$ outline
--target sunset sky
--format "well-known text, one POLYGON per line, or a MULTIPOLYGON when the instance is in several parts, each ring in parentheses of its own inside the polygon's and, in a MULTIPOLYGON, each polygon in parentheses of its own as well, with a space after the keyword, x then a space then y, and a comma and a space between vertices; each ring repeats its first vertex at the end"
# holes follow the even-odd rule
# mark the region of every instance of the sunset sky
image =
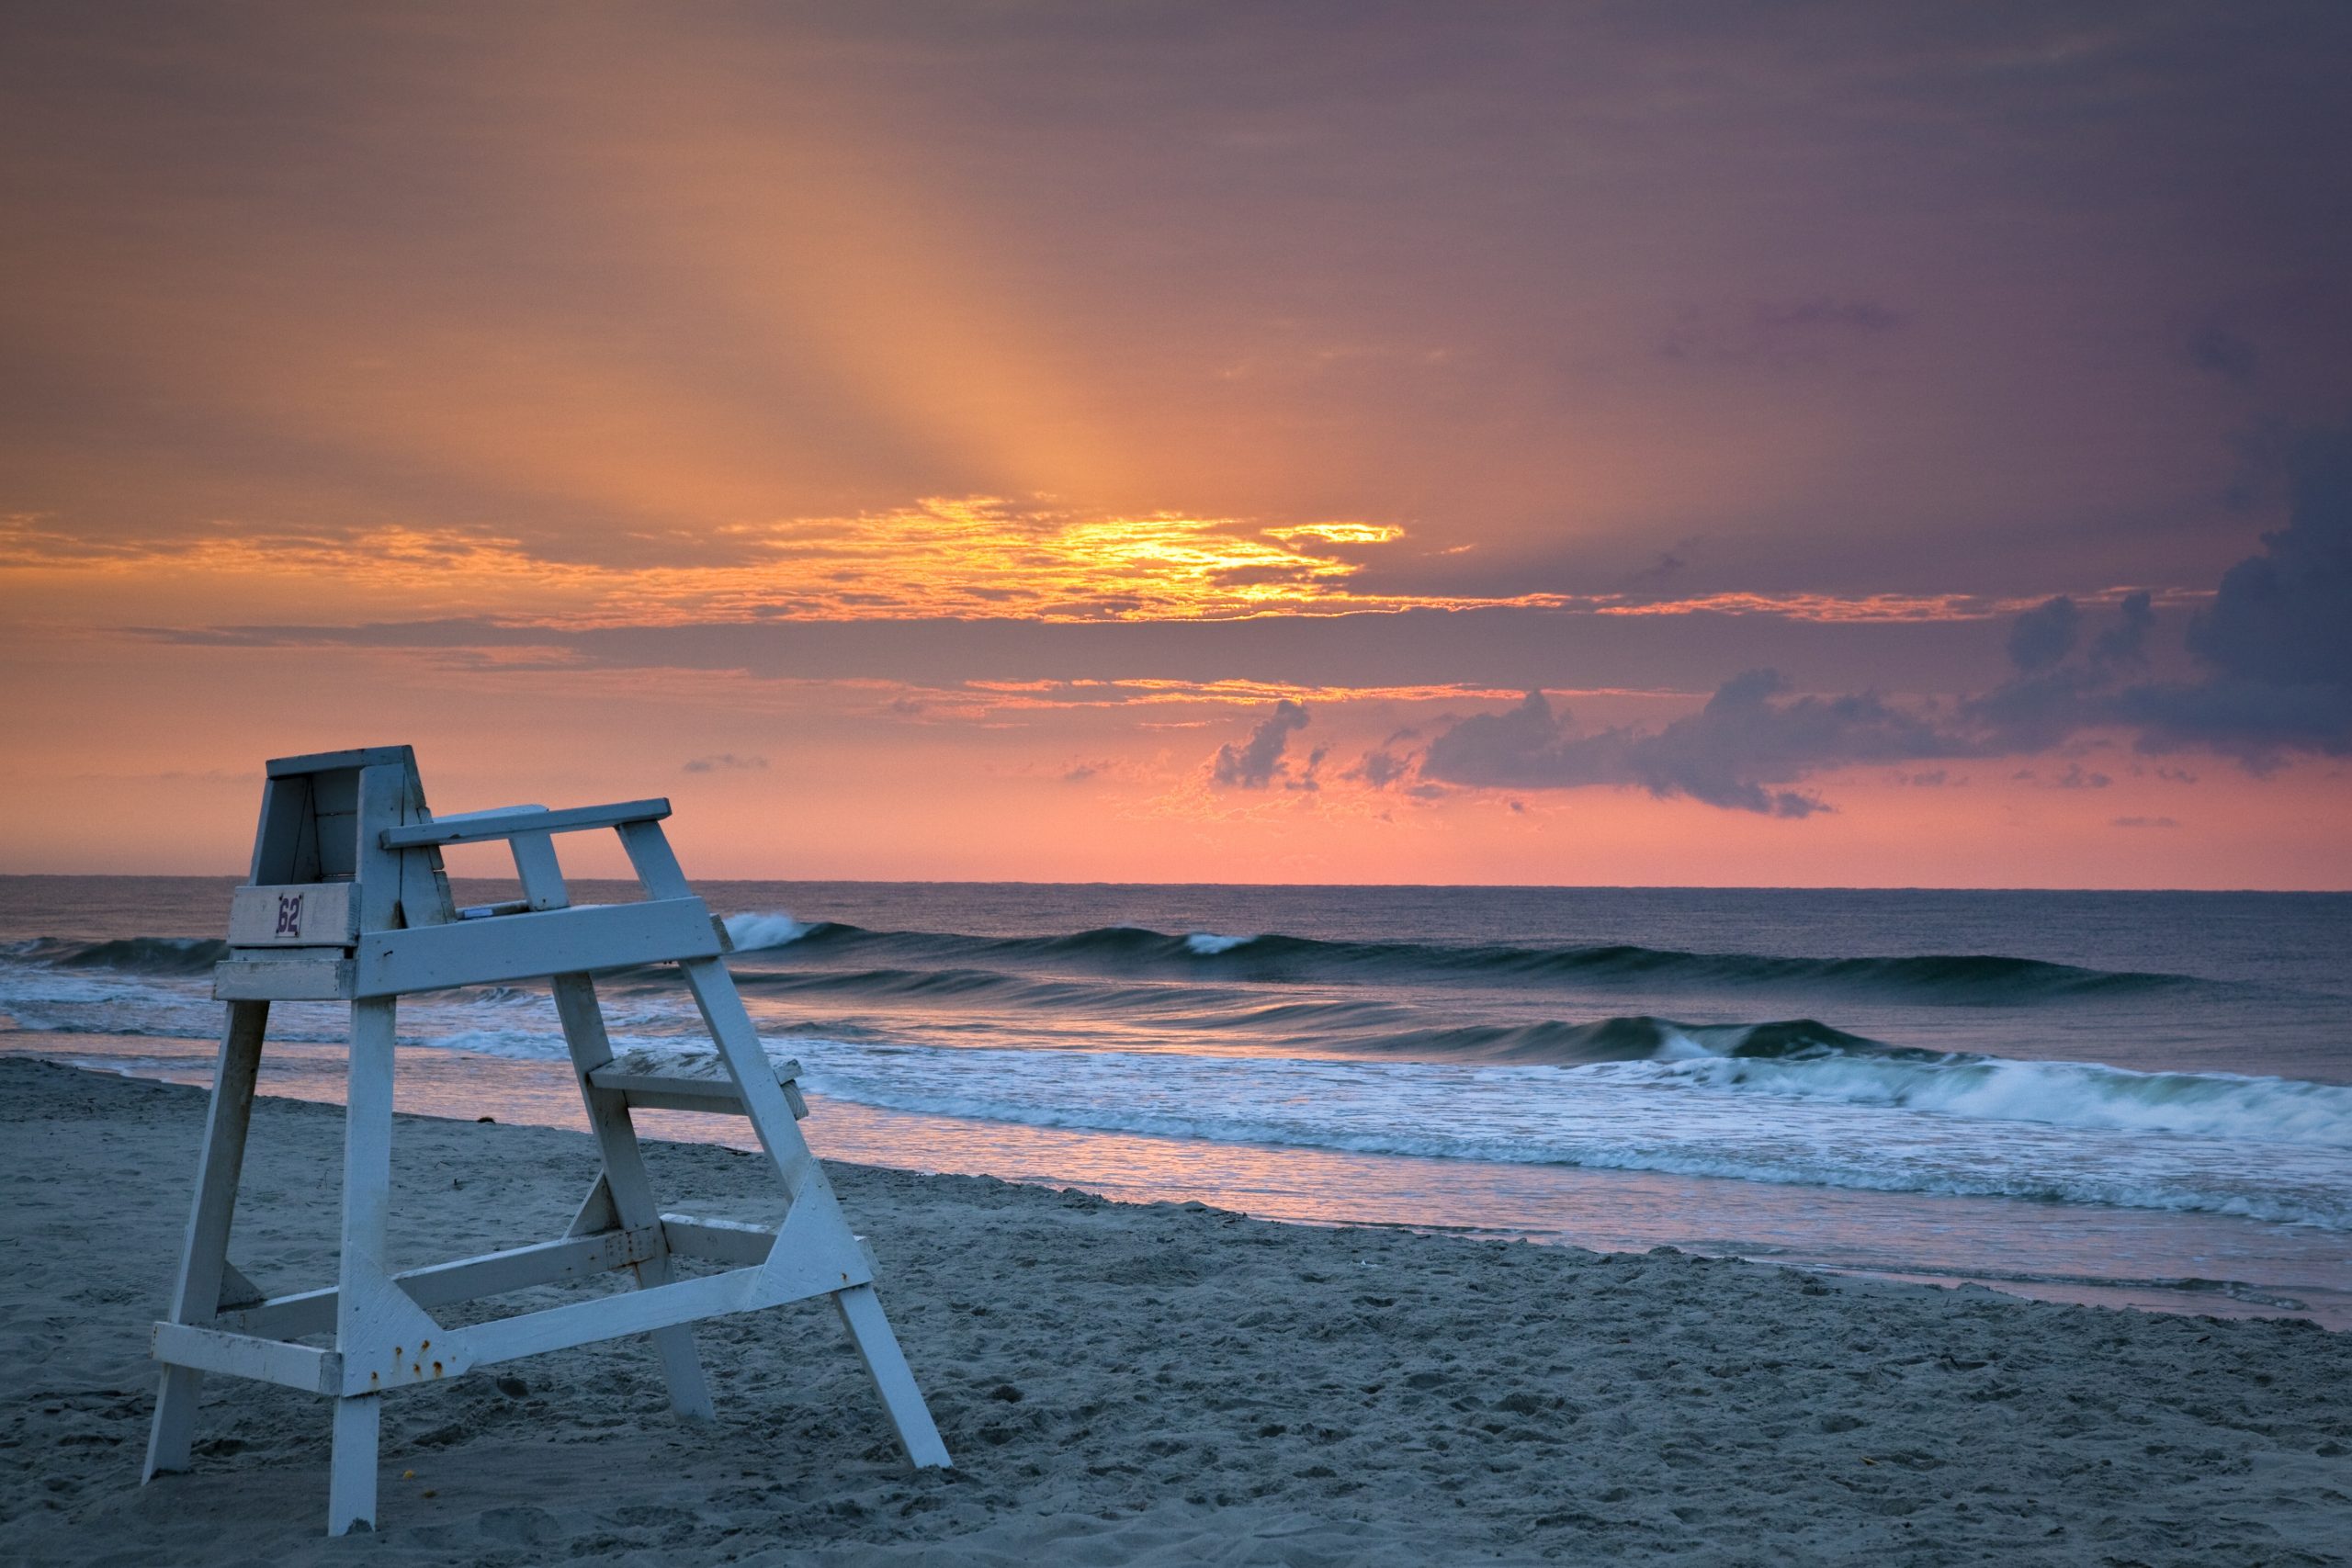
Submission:
POLYGON ((2352 870, 2352 6, 1883 5, 1782 6, 1243 5, 358 6, 9 5, 0 38, 0 871, 239 871, 267 755, 412 741, 437 808, 670 795, 696 875, 1067 880, 2336 887, 2352 870))

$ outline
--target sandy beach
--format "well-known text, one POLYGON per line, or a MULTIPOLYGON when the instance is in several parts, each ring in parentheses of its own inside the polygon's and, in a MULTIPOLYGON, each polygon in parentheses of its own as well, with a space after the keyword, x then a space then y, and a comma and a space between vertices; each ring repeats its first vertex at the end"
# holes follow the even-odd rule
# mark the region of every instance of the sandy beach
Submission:
MULTIPOLYGON (((257 1384, 209 1380, 194 1473, 136 1484, 155 1379, 146 1343, 171 1271, 205 1097, 194 1089, 0 1061, 6 1104, 0 1557, 28 1565, 174 1562, 1292 1563, 1482 1562, 2245 1563, 2352 1562, 2352 1339, 2293 1321, 2224 1321, 2025 1303, 1985 1292, 1853 1281, 1667 1252, 1617 1256, 1373 1229, 1283 1226, 1193 1205, 1136 1206, 986 1179, 835 1166, 842 1200, 878 1256, 885 1298, 959 1468, 917 1477, 900 1467, 869 1389, 829 1313, 804 1305, 705 1328, 720 1422, 696 1429, 669 1418, 650 1350, 629 1340, 518 1362, 519 1398, 482 1373, 388 1401, 380 1532, 335 1541, 322 1536, 328 1416, 322 1401, 257 1384)), ((394 1238, 405 1263, 555 1235, 594 1170, 582 1134, 403 1117, 397 1134, 394 1238)), ((337 1108, 273 1100, 258 1105, 233 1258, 266 1289, 327 1281, 341 1120, 337 1108)), ((655 1177, 673 1208, 752 1218, 773 1206, 760 1162, 714 1145, 653 1145, 655 1177)))

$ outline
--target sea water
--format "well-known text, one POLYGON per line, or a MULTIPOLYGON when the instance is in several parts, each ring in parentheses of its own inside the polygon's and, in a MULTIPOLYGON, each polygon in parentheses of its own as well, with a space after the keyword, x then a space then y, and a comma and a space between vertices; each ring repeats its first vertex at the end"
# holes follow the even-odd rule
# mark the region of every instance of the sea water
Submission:
MULTIPOLYGON (((1128 1199, 1196 1199, 1274 1218, 1453 1228, 1605 1247, 1668 1246, 1899 1278, 1978 1282, 2043 1297, 2207 1312, 2294 1312, 2352 1326, 2352 895, 703 883, 737 947, 729 961, 771 1051, 798 1060, 823 1155, 1081 1187, 1128 1199)), ((192 1083, 207 1080, 220 1013, 208 988, 228 902, 228 878, 0 878, 0 1050, 192 1083)), ((402 1002, 402 1107, 446 1114, 580 1124, 552 1007, 543 987, 474 987, 402 1002)), ((265 1090, 334 1099, 345 1013, 331 1003, 275 1008, 265 1090)), ((609 973, 599 983, 617 1045, 696 1040, 700 1021, 673 971, 609 973)), ((737 1121, 654 1117, 662 1134, 746 1140, 737 1121)), ((581 884, 582 902, 627 896, 621 885, 581 884)), ((463 883, 465 902, 492 902, 506 887, 463 883)))

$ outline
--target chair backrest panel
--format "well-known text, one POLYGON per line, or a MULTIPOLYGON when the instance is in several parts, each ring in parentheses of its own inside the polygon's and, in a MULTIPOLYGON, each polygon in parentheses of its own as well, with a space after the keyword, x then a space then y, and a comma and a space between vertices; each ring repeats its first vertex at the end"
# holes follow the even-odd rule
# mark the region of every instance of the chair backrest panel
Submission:
POLYGON ((456 917, 437 849, 387 852, 379 845, 379 835, 387 828, 431 821, 413 752, 407 746, 398 746, 271 760, 248 885, 257 887, 362 882, 365 902, 357 916, 362 930, 445 924, 456 917))

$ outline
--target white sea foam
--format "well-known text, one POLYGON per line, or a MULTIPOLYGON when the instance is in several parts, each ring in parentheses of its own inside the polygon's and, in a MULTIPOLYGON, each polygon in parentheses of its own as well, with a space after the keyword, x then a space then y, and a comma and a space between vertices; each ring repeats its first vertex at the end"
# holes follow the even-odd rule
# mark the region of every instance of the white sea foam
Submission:
POLYGON ((1715 1089, 1933 1112, 1954 1117, 2352 1148, 2352 1087, 2216 1073, 2143 1073, 2096 1064, 1965 1057, 1920 1060, 1851 1054, 1803 1059, 1740 1059, 1713 1055, 1684 1035, 1675 1035, 1657 1061, 1598 1065, 1577 1070, 1629 1083, 1674 1083, 1715 1089))
POLYGON ((740 952, 783 947, 802 938, 813 928, 784 912, 750 912, 726 916, 723 922, 729 940, 740 952))
POLYGON ((1184 944, 1191 953, 1202 956, 1212 956, 1228 952, 1255 941, 1255 935, 1224 935, 1210 933, 1193 933, 1184 938, 1184 944))
POLYGON ((805 1038, 776 1045, 801 1058, 811 1091, 882 1108, 1052 1127, 1442 1158, 1664 1171, 1783 1184, 1989 1196, 2222 1213, 2352 1230, 2352 1151, 2302 1144, 2253 1150, 2243 1141, 1928 1114, 1900 1107, 1720 1093, 1694 1084, 1595 1070, 1317 1060, 925 1047, 884 1049, 805 1038))

